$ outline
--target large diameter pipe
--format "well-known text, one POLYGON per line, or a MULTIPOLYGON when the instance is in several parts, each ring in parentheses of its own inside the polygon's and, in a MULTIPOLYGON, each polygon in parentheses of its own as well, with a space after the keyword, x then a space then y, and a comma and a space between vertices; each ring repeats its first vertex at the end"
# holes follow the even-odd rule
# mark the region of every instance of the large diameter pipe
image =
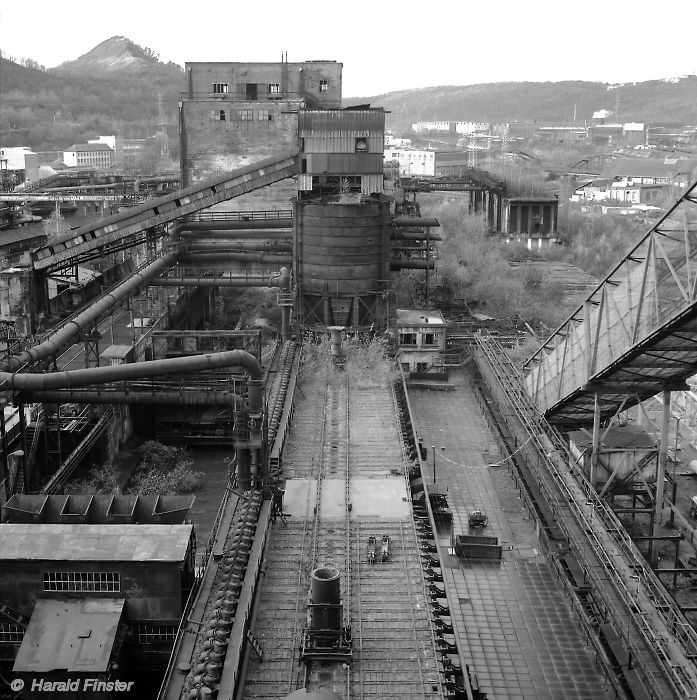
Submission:
POLYGON ((277 219, 258 220, 205 221, 185 222, 176 225, 172 234, 189 234, 198 231, 211 231, 215 230, 224 231, 242 230, 263 229, 293 229, 293 218, 275 218, 277 219))
MULTIPOLYGON (((183 276, 170 276, 158 278, 155 283, 159 286, 202 286, 213 287, 218 286, 241 287, 278 287, 285 292, 290 293, 290 272, 288 268, 282 267, 279 272, 267 275, 242 275, 238 276, 224 275, 216 277, 187 275, 183 276)), ((209 271, 204 275, 211 275, 209 271)))
POLYGON ((110 366, 41 374, 0 372, 0 386, 5 382, 5 389, 11 391, 34 391, 60 389, 121 381, 126 380, 208 370, 231 366, 240 366, 247 370, 252 379, 260 379, 263 373, 262 369, 255 357, 242 349, 224 352, 110 366))
POLYGON ((340 576, 339 571, 328 565, 312 570, 310 577, 310 594, 312 606, 310 610, 310 628, 315 631, 331 630, 339 633, 342 628, 342 613, 340 605, 341 600, 340 591, 340 576))
POLYGON ((268 230, 253 230, 249 231, 245 230, 226 231, 222 230, 209 230, 204 232, 192 231, 181 231, 180 237, 187 240, 205 240, 209 239, 220 240, 253 240, 262 239, 285 240, 292 239, 292 230, 280 229, 270 229, 268 230))
POLYGON ((0 362, 0 368, 11 371, 15 370, 28 363, 33 363, 55 355, 61 347, 66 344, 83 329, 88 327, 107 311, 153 276, 176 263, 178 253, 170 253, 159 258, 90 305, 87 309, 76 316, 55 332, 45 341, 20 353, 0 362))
POLYGON ((288 242, 269 239, 242 241, 244 240, 226 240, 223 244, 219 241, 209 240, 197 240, 185 246, 185 250, 187 254, 191 254, 211 252, 220 253, 244 251, 248 250, 264 252, 292 252, 292 243, 289 239, 288 242))
POLYGON ((180 262, 187 263, 216 262, 226 262, 230 261, 243 262, 257 262, 276 265, 292 264, 292 255, 275 254, 254 252, 242 252, 234 253, 228 252, 223 254, 200 253, 189 255, 184 255, 180 262))
POLYGON ((232 278, 230 277, 172 277, 158 278, 157 282, 158 286, 178 286, 225 287, 277 287, 281 286, 279 278, 275 278, 263 276, 256 276, 232 278))
POLYGON ((399 217, 392 220, 392 225, 398 227, 440 227, 438 220, 434 218, 399 217))
POLYGON ((22 398, 27 397, 28 401, 44 403, 130 404, 139 405, 185 405, 224 406, 238 408, 244 408, 244 399, 238 395, 230 392, 203 392, 199 390, 165 391, 158 389, 154 392, 126 390, 66 390, 34 391, 22 392, 22 398))

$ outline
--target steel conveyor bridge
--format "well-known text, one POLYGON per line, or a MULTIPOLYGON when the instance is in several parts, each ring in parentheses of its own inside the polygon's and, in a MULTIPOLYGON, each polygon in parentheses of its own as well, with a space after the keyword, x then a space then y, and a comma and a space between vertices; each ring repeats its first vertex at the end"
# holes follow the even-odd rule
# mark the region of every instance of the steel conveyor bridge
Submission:
POLYGON ((211 179, 200 182, 171 194, 151 200, 65 234, 32 251, 32 268, 45 274, 101 257, 105 254, 128 248, 145 241, 146 231, 222 202, 294 176, 298 171, 298 153, 291 153, 280 156, 275 156, 211 179))
POLYGON ((697 183, 694 183, 671 208, 629 251, 563 325, 559 327, 526 363, 525 385, 528 393, 548 421, 559 425, 592 424, 597 399, 601 420, 661 392, 686 388, 685 380, 697 372, 697 183))

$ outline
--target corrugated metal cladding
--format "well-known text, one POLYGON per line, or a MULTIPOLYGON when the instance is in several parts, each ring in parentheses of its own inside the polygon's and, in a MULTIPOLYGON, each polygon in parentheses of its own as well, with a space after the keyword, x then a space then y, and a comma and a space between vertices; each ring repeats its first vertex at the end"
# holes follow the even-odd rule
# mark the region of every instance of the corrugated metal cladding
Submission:
POLYGON ((369 174, 361 176, 361 193, 365 195, 370 195, 374 193, 383 192, 384 188, 384 174, 369 174))
POLYGON ((333 297, 348 297, 373 293, 380 288, 380 281, 385 279, 389 263, 388 231, 389 213, 389 202, 376 201, 357 204, 297 204, 295 215, 298 239, 302 245, 302 278, 300 282, 303 293, 321 295, 329 289, 333 297))
POLYGON ((297 187, 298 191, 311 191, 313 186, 313 179, 312 174, 299 174, 297 177, 297 187))
POLYGON ((303 152, 308 153, 354 153, 356 145, 356 138, 362 138, 367 140, 367 151, 375 154, 379 153, 381 158, 384 150, 384 141, 383 134, 371 135, 366 131, 354 131, 350 132, 313 132, 309 135, 301 135, 304 139, 304 145, 303 152))
POLYGON ((345 175, 375 174, 383 172, 383 154, 357 153, 307 154, 307 171, 315 175, 324 174, 345 175))
POLYGON ((375 110, 325 110, 321 111, 307 110, 301 110, 298 114, 298 125, 299 133, 302 137, 304 132, 329 131, 340 131, 345 132, 365 130, 374 133, 379 132, 382 137, 384 131, 385 113, 383 109, 375 110))

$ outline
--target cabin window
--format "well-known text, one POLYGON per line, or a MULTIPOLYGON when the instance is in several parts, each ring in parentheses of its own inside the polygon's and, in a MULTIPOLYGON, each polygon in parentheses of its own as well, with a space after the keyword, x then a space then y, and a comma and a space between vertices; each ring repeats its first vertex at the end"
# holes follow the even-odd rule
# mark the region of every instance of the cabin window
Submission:
POLYGON ((328 90, 328 80, 322 78, 319 82, 319 91, 322 92, 327 92, 328 90))
POLYGON ((399 333, 399 341, 400 345, 417 345, 417 337, 416 333, 399 333))
POLYGON ((212 90, 214 94, 227 94, 229 90, 229 83, 212 83, 213 90, 212 90))
POLYGON ((278 83, 274 83, 272 84, 268 84, 268 92, 271 94, 280 94, 280 84, 278 83))
POLYGON ((43 577, 43 589, 47 592, 81 592, 85 591, 96 592, 120 592, 120 574, 116 572, 44 572, 43 577))

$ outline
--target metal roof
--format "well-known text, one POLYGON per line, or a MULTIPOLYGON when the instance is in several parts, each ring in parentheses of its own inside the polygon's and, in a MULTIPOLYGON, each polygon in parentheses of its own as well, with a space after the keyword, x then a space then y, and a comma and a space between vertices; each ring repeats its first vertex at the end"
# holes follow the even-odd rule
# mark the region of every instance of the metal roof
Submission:
POLYGON ((681 173, 690 173, 697 165, 697 159, 676 159, 640 158, 617 158, 600 173, 602 178, 613 178, 625 176, 672 177, 681 173))
POLYGON ((14 664, 13 672, 45 672, 58 671, 103 673, 107 671, 123 610, 125 599, 107 598, 90 598, 73 600, 39 599, 36 604, 14 664))
POLYGON ((685 380, 697 372, 697 184, 696 182, 628 253, 569 318, 526 363, 528 371, 525 381, 528 393, 550 422, 568 425, 592 422, 597 394, 601 419, 662 391, 685 388, 685 380))
POLYGON ((440 310, 397 309, 396 316, 398 325, 421 326, 427 325, 434 326, 444 326, 446 325, 440 310))
POLYGON ((185 559, 193 528, 193 524, 164 525, 142 524, 52 524, 14 523, 0 525, 0 560, 71 561, 163 561, 181 562, 185 559))

